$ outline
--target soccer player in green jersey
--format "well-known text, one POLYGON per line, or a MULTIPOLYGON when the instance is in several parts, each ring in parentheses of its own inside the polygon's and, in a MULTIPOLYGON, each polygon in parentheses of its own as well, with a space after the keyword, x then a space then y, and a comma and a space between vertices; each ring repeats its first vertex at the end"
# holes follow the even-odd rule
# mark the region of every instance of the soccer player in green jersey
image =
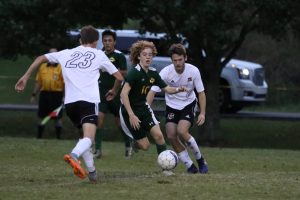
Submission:
POLYGON ((121 125, 125 133, 135 140, 135 147, 142 150, 148 150, 150 144, 146 134, 150 133, 156 144, 158 154, 167 149, 166 148, 165 140, 159 125, 159 122, 156 118, 153 111, 147 102, 146 97, 152 85, 156 85, 158 86, 167 93, 175 94, 186 90, 186 87, 170 87, 163 81, 156 70, 150 66, 153 58, 157 53, 156 47, 152 42, 146 41, 137 41, 130 47, 130 59, 134 67, 130 69, 125 79, 125 82, 121 91, 121 98, 122 104, 120 110, 120 115, 121 125))
MULTIPOLYGON (((99 105, 98 127, 95 140, 95 147, 94 158, 101 158, 102 154, 102 146, 103 130, 104 118, 107 113, 112 113, 115 119, 115 123, 120 130, 121 130, 124 137, 125 143, 125 157, 129 159, 132 153, 131 142, 131 138, 126 135, 122 130, 120 124, 119 112, 120 104, 120 95, 119 91, 113 91, 115 81, 115 77, 111 75, 105 71, 101 71, 101 75, 99 81, 100 95, 101 101, 99 105)), ((116 41, 117 36, 115 32, 111 30, 104 30, 102 33, 103 50, 111 62, 116 66, 123 76, 125 76, 127 72, 127 66, 126 59, 123 53, 115 49, 116 41)))

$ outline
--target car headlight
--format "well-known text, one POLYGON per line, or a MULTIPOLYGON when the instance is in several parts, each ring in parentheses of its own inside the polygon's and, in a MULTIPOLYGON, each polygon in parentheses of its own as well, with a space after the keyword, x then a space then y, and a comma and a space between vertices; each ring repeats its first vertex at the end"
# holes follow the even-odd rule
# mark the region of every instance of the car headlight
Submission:
POLYGON ((237 68, 240 80, 241 79, 250 79, 250 73, 249 69, 245 68, 239 68, 241 69, 237 68))

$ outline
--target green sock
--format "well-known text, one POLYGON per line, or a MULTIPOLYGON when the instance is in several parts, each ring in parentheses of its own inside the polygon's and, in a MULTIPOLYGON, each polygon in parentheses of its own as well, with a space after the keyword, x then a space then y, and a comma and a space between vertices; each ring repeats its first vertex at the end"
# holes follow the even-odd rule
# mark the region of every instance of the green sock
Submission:
POLYGON ((167 150, 167 148, 166 144, 161 144, 163 145, 156 144, 157 153, 159 154, 163 151, 167 150))
POLYGON ((95 149, 97 150, 101 150, 102 148, 102 141, 103 129, 99 128, 99 130, 98 128, 96 132, 95 143, 95 149))

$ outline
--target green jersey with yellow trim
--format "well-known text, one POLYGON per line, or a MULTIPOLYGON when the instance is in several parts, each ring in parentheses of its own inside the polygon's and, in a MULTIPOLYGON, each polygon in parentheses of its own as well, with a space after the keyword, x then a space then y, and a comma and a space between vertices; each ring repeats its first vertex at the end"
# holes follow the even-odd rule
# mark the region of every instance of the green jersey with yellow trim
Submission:
POLYGON ((133 110, 137 109, 142 106, 142 107, 146 106, 146 97, 150 89, 153 85, 156 85, 161 88, 165 88, 167 86, 165 82, 163 81, 158 73, 155 68, 150 67, 147 73, 139 64, 134 67, 130 69, 126 77, 125 78, 125 82, 128 82, 131 87, 131 89, 129 93, 129 98, 131 106, 133 110))
MULTIPOLYGON (((105 94, 112 88, 113 88, 115 80, 114 76, 113 76, 108 73, 104 71, 101 71, 100 79, 99 80, 101 102, 102 101, 105 99, 105 94)), ((126 70, 127 68, 126 58, 125 57, 123 53, 117 50, 114 50, 112 53, 106 54, 110 61, 115 65, 117 69, 122 70, 126 70)))

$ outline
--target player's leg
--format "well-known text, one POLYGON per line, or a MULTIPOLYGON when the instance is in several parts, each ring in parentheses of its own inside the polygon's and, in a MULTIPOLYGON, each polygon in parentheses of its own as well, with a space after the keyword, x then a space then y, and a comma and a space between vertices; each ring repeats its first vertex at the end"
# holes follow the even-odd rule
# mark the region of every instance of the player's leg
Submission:
POLYGON ((93 143, 96 131, 97 125, 97 115, 96 111, 98 111, 98 105, 92 103, 79 101, 74 103, 66 104, 66 111, 72 122, 78 127, 82 127, 83 134, 83 138, 78 141, 78 142, 69 155, 64 155, 64 160, 71 165, 75 174, 81 178, 85 178, 86 174, 85 170, 80 166, 79 158, 87 151, 91 148, 93 143))
POLYGON ((162 132, 160 128, 159 124, 157 124, 150 129, 150 133, 154 140, 156 144, 157 152, 159 154, 163 151, 167 149, 166 143, 162 132))
POLYGON ((167 146, 162 132, 159 125, 159 122, 156 117, 153 111, 150 106, 144 109, 143 112, 140 113, 141 117, 140 116, 141 124, 141 128, 142 126, 144 130, 149 131, 156 144, 157 153, 159 154, 163 151, 167 149, 167 146))
POLYGON ((125 133, 121 127, 120 120, 119 116, 115 116, 115 123, 120 131, 124 140, 125 150, 125 158, 130 158, 132 155, 132 138, 131 138, 126 134, 125 133))
POLYGON ((177 127, 177 132, 180 137, 184 140, 187 145, 191 150, 197 161, 199 168, 199 172, 202 173, 207 173, 208 169, 207 164, 203 156, 202 155, 198 145, 194 137, 189 133, 189 129, 191 125, 191 124, 189 121, 185 120, 180 120, 177 127))
POLYGON ((50 107, 49 109, 49 95, 48 97, 47 92, 41 91, 39 96, 38 107, 38 113, 37 113, 40 120, 37 129, 37 138, 40 139, 42 138, 45 128, 45 124, 43 124, 41 123, 44 118, 52 111, 50 107))
POLYGON ((188 173, 197 173, 198 171, 198 170, 191 159, 185 147, 182 143, 177 134, 177 124, 172 122, 168 122, 167 124, 166 122, 166 132, 168 139, 170 142, 174 150, 178 155, 179 160, 185 165, 188 173))
MULTIPOLYGON (((102 156, 102 146, 103 132, 104 132, 102 127, 103 127, 105 115, 105 113, 100 111, 98 117, 98 127, 96 131, 95 142, 95 146, 94 157, 97 158, 101 158, 102 156)), ((101 105, 100 106, 101 108, 101 105)))
POLYGON ((109 110, 114 116, 115 123, 118 128, 120 131, 124 140, 125 150, 125 158, 130 158, 132 155, 132 138, 131 138, 126 134, 125 133, 122 128, 120 122, 119 112, 120 106, 120 102, 119 97, 114 97, 117 98, 112 101, 109 102, 109 110))
MULTIPOLYGON (((54 118, 55 127, 56 137, 57 139, 61 139, 62 127, 62 120, 61 120, 63 113, 63 109, 61 109, 58 114, 57 117, 54 118)), ((62 102, 62 101, 64 94, 63 92, 52 92, 48 94, 52 96, 51 100, 54 109, 51 110, 53 110, 61 106, 62 102)))
POLYGON ((87 168, 88 172, 88 176, 89 180, 93 183, 97 183, 98 179, 96 168, 94 162, 92 150, 92 148, 89 148, 87 151, 82 154, 82 157, 87 168))

